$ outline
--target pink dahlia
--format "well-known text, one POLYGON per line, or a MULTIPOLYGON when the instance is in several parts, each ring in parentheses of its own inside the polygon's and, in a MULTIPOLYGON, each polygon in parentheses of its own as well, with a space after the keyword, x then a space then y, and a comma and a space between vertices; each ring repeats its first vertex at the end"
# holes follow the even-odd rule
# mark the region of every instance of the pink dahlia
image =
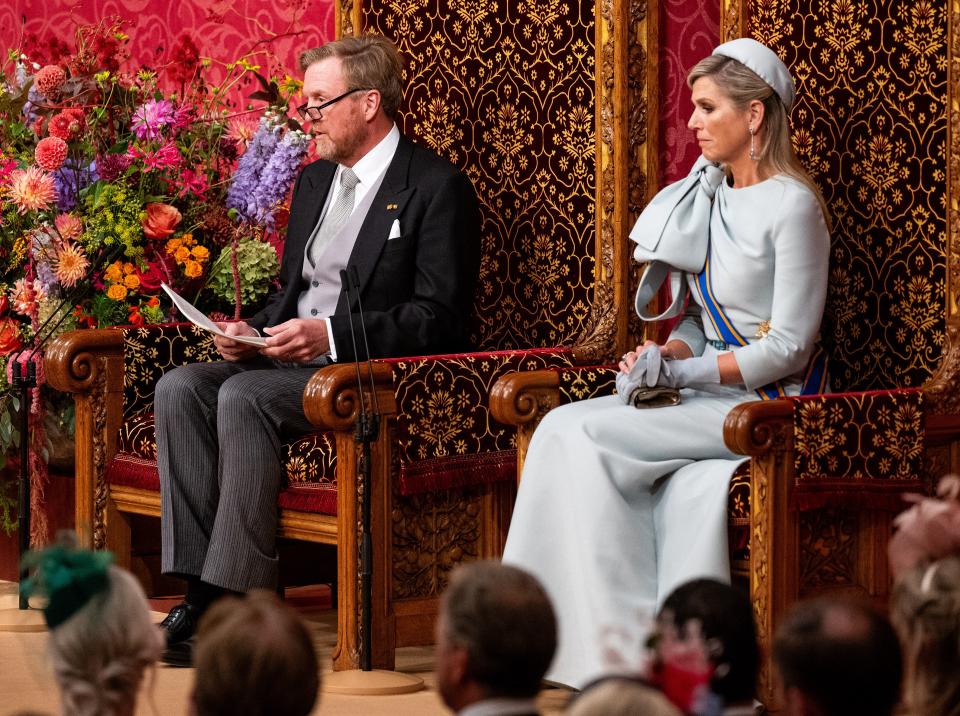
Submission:
POLYGON ((34 85, 40 93, 46 97, 51 97, 56 96, 60 88, 66 82, 66 73, 60 66, 54 65, 47 65, 38 70, 34 78, 34 85))
POLYGON ((80 279, 84 278, 89 267, 89 261, 82 248, 76 244, 67 242, 57 253, 53 265, 56 277, 63 286, 69 288, 74 286, 80 279))
POLYGON ((62 111, 51 118, 49 122, 48 131, 51 136, 58 137, 68 142, 73 141, 79 138, 85 128, 85 118, 82 110, 71 108, 62 111))
POLYGON ((49 136, 39 141, 36 145, 34 155, 37 165, 41 168, 47 171, 52 172, 60 169, 66 159, 68 151, 68 144, 62 139, 55 136, 49 136))
POLYGON ((68 241, 77 239, 83 233, 83 226, 81 221, 77 216, 67 213, 61 213, 56 217, 55 222, 56 229, 60 236, 61 240, 68 241))
POLYGON ((133 117, 132 128, 139 139, 152 139, 159 138, 163 129, 171 124, 176 119, 172 103, 167 100, 149 101, 135 110, 133 117))
POLYGON ((39 303, 43 301, 46 297, 42 284, 38 278, 31 281, 25 278, 17 279, 11 288, 9 294, 9 298, 14 311, 23 315, 29 316, 39 303))
POLYGON ((58 199, 53 177, 36 167, 30 167, 25 170, 16 170, 11 173, 9 182, 8 199, 17 206, 20 213, 24 214, 32 210, 42 211, 47 209, 58 199))

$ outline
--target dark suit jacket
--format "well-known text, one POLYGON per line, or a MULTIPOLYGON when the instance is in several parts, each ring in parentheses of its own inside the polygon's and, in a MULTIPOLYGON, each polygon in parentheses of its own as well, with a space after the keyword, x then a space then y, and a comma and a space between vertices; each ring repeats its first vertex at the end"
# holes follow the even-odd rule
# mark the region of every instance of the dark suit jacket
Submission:
MULTIPOLYGON (((357 267, 361 289, 361 300, 372 357, 410 356, 466 350, 473 297, 479 266, 480 219, 478 202, 470 180, 450 162, 402 137, 361 228, 348 265, 357 267), (403 236, 387 240, 394 218, 399 220, 403 236)), ((297 316, 297 300, 303 288, 302 273, 305 246, 321 212, 337 166, 333 163, 321 160, 304 167, 295 185, 280 274, 281 288, 270 295, 266 307, 247 322, 256 329, 276 325, 297 316)), ((343 293, 330 323, 339 361, 355 360, 350 331, 351 315, 362 359, 364 357, 355 292, 351 291, 351 306, 343 293)))

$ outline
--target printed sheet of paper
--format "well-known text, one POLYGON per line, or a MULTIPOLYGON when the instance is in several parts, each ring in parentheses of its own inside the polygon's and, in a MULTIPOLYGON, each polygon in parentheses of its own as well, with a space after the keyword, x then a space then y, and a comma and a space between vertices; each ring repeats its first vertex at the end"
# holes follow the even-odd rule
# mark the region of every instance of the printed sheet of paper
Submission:
POLYGON ((266 338, 261 336, 243 335, 229 335, 220 329, 216 324, 189 302, 164 283, 160 283, 163 289, 171 299, 173 303, 185 318, 195 325, 213 334, 253 346, 262 347, 266 346, 266 338))

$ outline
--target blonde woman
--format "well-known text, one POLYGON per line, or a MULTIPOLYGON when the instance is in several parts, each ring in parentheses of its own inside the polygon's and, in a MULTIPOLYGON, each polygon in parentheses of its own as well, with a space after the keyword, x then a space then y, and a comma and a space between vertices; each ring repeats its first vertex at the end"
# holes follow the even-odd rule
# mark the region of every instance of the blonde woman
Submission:
POLYGON ((683 313, 683 300, 689 295, 689 309, 664 345, 648 343, 622 356, 617 396, 587 400, 550 411, 532 438, 503 559, 529 570, 544 584, 559 614, 559 648, 547 679, 578 687, 608 671, 612 639, 639 628, 641 614, 651 615, 676 586, 698 576, 729 581, 726 535, 726 503, 729 478, 741 458, 727 450, 721 433, 725 416, 737 404, 758 398, 822 391, 823 371, 811 370, 826 294, 830 235, 822 198, 792 152, 787 117, 794 100, 794 83, 787 69, 771 50, 748 38, 722 44, 688 75, 694 106, 689 124, 703 152, 688 178, 665 188, 644 211, 630 235, 637 244, 635 258, 649 263, 637 297, 637 309, 644 319, 666 318, 683 313), (646 316, 645 307, 669 272, 675 277, 676 302, 661 316, 646 316), (647 410, 651 397, 677 404, 647 410))

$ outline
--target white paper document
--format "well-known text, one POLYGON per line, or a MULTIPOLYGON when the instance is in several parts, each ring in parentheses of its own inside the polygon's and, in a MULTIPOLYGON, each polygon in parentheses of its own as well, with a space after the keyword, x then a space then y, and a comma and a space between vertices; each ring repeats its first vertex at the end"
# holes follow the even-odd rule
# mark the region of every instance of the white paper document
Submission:
POLYGON ((175 306, 185 318, 198 327, 219 336, 231 339, 241 343, 261 347, 266 347, 266 338, 261 336, 245 335, 229 335, 219 328, 216 324, 189 302, 164 283, 160 285, 170 298, 175 306))

